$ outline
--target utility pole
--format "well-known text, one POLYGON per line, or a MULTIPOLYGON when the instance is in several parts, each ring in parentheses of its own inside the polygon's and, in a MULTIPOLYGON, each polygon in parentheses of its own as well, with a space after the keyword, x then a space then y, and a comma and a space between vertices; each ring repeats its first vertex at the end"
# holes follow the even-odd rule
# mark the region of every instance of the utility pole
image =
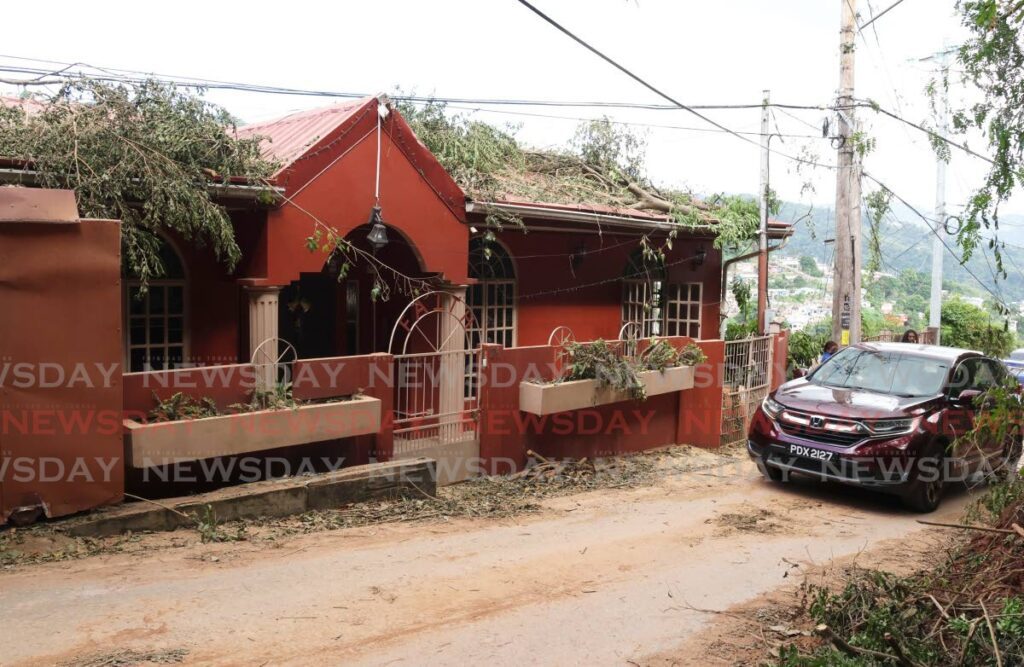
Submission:
POLYGON ((838 101, 839 139, 837 166, 835 260, 833 283, 833 340, 843 346, 859 342, 861 330, 860 255, 860 176, 852 133, 854 128, 853 113, 855 39, 856 35, 856 0, 840 0, 841 10, 840 53, 840 81, 838 101))
MULTIPOLYGON (((932 337, 933 344, 940 345, 943 268, 944 236, 946 224, 946 204, 945 200, 946 182, 946 162, 941 155, 936 155, 936 201, 934 215, 936 226, 932 241, 932 266, 929 323, 928 330, 932 337)), ((942 90, 938 111, 938 133, 945 138, 948 132, 948 49, 944 49, 940 56, 940 70, 942 90)))
POLYGON ((760 209, 759 249, 758 262, 758 301, 757 305, 758 333, 762 335, 767 334, 769 324, 767 316, 768 294, 768 249, 769 183, 769 108, 770 90, 763 90, 763 98, 761 122, 760 209))

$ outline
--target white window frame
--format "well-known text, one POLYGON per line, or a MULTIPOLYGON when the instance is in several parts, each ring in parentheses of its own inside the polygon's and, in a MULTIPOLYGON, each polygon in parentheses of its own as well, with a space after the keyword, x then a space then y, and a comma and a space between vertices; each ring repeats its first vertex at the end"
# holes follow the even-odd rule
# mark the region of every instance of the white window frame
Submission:
POLYGON ((701 340, 701 328, 703 304, 703 283, 695 282, 691 283, 668 283, 663 290, 664 302, 664 330, 666 336, 685 336, 697 340, 701 340), (696 292, 696 300, 692 299, 694 288, 696 292))
POLYGON ((129 277, 123 277, 122 323, 123 327, 124 355, 123 360, 125 372, 136 372, 153 370, 149 362, 152 358, 152 351, 162 351, 165 362, 164 370, 173 368, 168 353, 170 348, 182 348, 181 360, 176 362, 179 367, 188 364, 190 359, 190 308, 188 270, 181 254, 175 245, 165 238, 161 237, 161 241, 167 244, 169 251, 175 253, 182 268, 182 278, 155 278, 148 281, 148 291, 144 299, 143 313, 139 314, 132 314, 133 292, 140 288, 142 284, 140 280, 129 277), (150 323, 155 317, 149 313, 149 306, 152 290, 157 287, 164 289, 164 306, 162 315, 164 343, 154 343, 149 341, 150 323), (180 343, 168 343, 169 323, 171 317, 182 317, 182 339, 180 343), (182 309, 180 314, 169 312, 169 290, 173 287, 180 287, 182 291, 182 309), (132 369, 132 352, 140 349, 145 351, 146 364, 143 369, 132 369), (136 321, 142 321, 146 340, 142 342, 132 341, 132 324, 136 321))
POLYGON ((703 283, 672 283, 659 280, 624 279, 622 297, 622 325, 632 322, 640 326, 640 336, 644 338, 655 336, 677 337, 684 336, 700 340, 702 331, 703 283), (692 297, 694 288, 697 296, 695 301, 692 297))
POLYGON ((504 254, 504 257, 487 260, 505 264, 512 277, 488 278, 473 266, 475 251, 472 246, 480 237, 471 240, 470 259, 470 274, 477 280, 476 284, 469 286, 466 292, 466 303, 474 315, 467 328, 467 337, 471 347, 475 348, 484 343, 496 343, 508 347, 515 347, 517 339, 518 307, 517 273, 511 254, 506 247, 495 240, 487 241, 491 247, 504 254), (501 301, 496 297, 500 290, 504 297, 501 301))

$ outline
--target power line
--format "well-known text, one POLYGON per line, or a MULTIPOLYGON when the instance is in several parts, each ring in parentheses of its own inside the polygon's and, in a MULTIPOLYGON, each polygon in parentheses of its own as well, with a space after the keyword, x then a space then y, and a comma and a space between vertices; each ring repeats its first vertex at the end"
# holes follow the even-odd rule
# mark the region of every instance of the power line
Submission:
MULTIPOLYGON (((260 94, 270 94, 341 99, 357 99, 372 96, 376 93, 305 89, 235 82, 191 76, 174 76, 113 67, 101 67, 81 62, 69 63, 0 54, 0 58, 60 65, 58 70, 28 67, 0 66, 0 72, 36 75, 36 79, 0 79, 0 83, 16 86, 59 85, 76 76, 102 82, 142 84, 151 79, 174 85, 212 90, 227 90, 260 94), (104 73, 100 75, 68 71, 75 67, 93 69, 104 73)), ((455 105, 516 106, 619 109, 666 111, 686 110, 713 125, 718 131, 733 135, 754 145, 758 143, 696 111, 699 110, 739 110, 762 109, 763 103, 715 104, 697 104, 683 105, 672 98, 665 96, 673 104, 504 98, 449 97, 394 94, 388 96, 395 100, 416 103, 439 103, 455 105)), ((866 107, 888 116, 968 154, 991 163, 992 159, 867 100, 848 105, 825 105, 793 104, 772 102, 768 106, 778 110, 834 111, 866 107)), ((835 166, 795 157, 771 148, 771 152, 791 160, 827 168, 835 166)), ((560 27, 565 32, 648 87, 644 81, 560 27)), ((797 119, 794 114, 786 114, 797 119)), ((810 127, 814 126, 801 120, 810 127)))
POLYGON ((876 21, 893 9, 902 3, 905 0, 896 0, 893 4, 888 7, 878 14, 874 16, 867 22, 859 26, 859 32, 861 32, 867 27, 871 25, 876 21))
MULTIPOLYGON (((517 111, 450 104, 449 108, 478 112, 526 117, 532 117, 583 122, 594 120, 593 118, 574 116, 517 111)), ((726 132, 716 128, 685 126, 612 120, 608 119, 611 124, 651 128, 700 132, 723 133, 726 132)), ((773 135, 788 138, 822 139, 821 135, 799 134, 784 134, 776 131, 773 135)), ((761 136, 761 132, 735 130, 734 133, 753 136, 761 136)), ((417 101, 413 104, 422 104, 417 101)))
MULTIPOLYGON (((187 87, 198 87, 213 90, 231 90, 244 92, 330 98, 357 99, 376 95, 378 93, 307 89, 238 82, 189 76, 179 76, 119 68, 101 67, 81 62, 67 63, 0 54, 0 58, 47 63, 61 66, 58 70, 34 67, 0 66, 0 72, 35 75, 45 77, 59 77, 51 79, 0 80, 0 83, 16 86, 58 85, 77 75, 94 80, 111 82, 142 83, 150 79, 187 87), (92 69, 104 73, 100 76, 80 71, 68 72, 73 67, 92 69)), ((608 108, 675 111, 681 108, 675 104, 594 101, 424 96, 396 94, 389 97, 396 100, 415 102, 438 102, 456 104, 482 104, 494 106, 536 106, 541 107, 608 108)), ((699 104, 687 105, 691 109, 718 110, 761 109, 761 103, 699 104)), ((827 110, 826 105, 791 104, 781 105, 771 105, 800 110, 827 110)))
POLYGON ((743 141, 750 143, 761 148, 759 143, 740 134, 677 100, 648 82, 585 41, 563 26, 526 0, 517 0, 522 4, 552 26, 583 47, 649 90, 679 108, 687 111, 717 128, 735 136, 743 141))
POLYGON ((923 214, 900 195, 894 191, 878 179, 866 171, 862 170, 862 175, 874 182, 880 187, 888 191, 905 206, 924 221, 927 228, 932 234, 937 236, 945 248, 958 262, 963 269, 987 292, 995 299, 998 304, 1004 308, 1008 308, 1001 296, 997 294, 982 281, 961 259, 937 230, 932 225, 932 220, 923 214))

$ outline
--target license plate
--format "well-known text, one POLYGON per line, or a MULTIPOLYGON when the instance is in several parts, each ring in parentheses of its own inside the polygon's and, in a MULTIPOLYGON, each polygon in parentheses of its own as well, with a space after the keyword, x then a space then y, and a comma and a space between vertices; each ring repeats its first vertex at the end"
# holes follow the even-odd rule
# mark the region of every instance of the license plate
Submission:
POLYGON ((795 456, 825 461, 831 461, 833 457, 834 453, 832 452, 795 444, 789 444, 789 454, 795 456))

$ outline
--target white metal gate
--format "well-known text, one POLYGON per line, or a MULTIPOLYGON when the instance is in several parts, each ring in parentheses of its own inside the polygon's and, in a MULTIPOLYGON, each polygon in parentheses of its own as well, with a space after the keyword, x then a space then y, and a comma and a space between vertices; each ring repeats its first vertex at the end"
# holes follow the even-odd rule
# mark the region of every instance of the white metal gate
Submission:
POLYGON ((723 372, 721 443, 726 444, 744 439, 757 406, 768 394, 771 381, 773 336, 762 336, 725 342, 725 360, 723 372))
POLYGON ((400 458, 429 454, 437 459, 455 450, 452 446, 477 442, 479 350, 467 349, 467 335, 472 313, 461 298, 449 292, 430 292, 412 301, 403 312, 392 331, 391 350, 394 360, 394 393, 393 422, 394 456, 400 458))

